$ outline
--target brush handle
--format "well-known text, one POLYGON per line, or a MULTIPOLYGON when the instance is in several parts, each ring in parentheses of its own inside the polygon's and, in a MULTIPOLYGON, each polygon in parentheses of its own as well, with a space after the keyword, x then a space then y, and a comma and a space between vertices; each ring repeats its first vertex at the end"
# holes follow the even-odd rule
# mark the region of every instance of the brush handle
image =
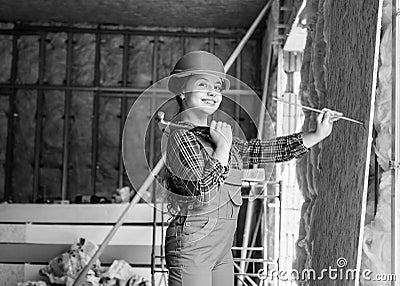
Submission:
MULTIPOLYGON (((273 100, 285 103, 291 105, 292 105, 308 110, 313 111, 319 113, 325 113, 324 111, 307 106, 302 105, 289 102, 285 100, 273 97, 273 100)), ((338 118, 352 122, 362 125, 364 125, 365 124, 357 120, 347 117, 343 116, 339 116, 338 118)))

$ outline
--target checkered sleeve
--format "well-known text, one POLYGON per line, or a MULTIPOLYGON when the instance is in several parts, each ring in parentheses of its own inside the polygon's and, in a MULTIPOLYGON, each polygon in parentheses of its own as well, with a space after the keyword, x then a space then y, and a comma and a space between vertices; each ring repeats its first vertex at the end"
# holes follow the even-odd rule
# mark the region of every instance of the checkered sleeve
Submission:
POLYGON ((222 166, 221 162, 208 154, 202 147, 193 133, 187 130, 180 129, 171 133, 170 137, 167 144, 166 165, 172 178, 174 189, 182 195, 189 196, 196 196, 200 203, 207 204, 213 196, 212 192, 220 185, 224 182, 229 171, 229 166, 222 166))
POLYGON ((294 158, 298 158, 309 151, 309 149, 303 145, 302 132, 298 132, 289 135, 277 137, 273 139, 265 140, 255 139, 247 140, 234 137, 233 143, 243 160, 249 164, 259 164, 275 162, 282 162, 290 160, 294 158))

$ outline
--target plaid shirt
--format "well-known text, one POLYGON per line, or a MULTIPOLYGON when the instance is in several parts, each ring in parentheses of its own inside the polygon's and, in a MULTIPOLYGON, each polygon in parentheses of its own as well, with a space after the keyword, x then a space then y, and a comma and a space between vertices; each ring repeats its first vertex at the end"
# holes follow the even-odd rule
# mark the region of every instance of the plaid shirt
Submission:
MULTIPOLYGON (((287 161, 299 157, 308 152, 309 148, 304 147, 301 132, 268 140, 252 139, 248 141, 234 136, 227 166, 222 166, 219 160, 209 155, 200 142, 198 136, 205 141, 210 139, 186 129, 177 129, 171 132, 167 145, 166 165, 172 191, 181 195, 188 196, 196 196, 199 203, 206 204, 211 200, 212 191, 223 184, 231 168, 237 169, 241 167, 239 162, 236 161, 232 155, 233 149, 240 157, 245 168, 252 164, 262 164, 287 161)), ((185 124, 195 128, 191 123, 183 122, 185 124)))

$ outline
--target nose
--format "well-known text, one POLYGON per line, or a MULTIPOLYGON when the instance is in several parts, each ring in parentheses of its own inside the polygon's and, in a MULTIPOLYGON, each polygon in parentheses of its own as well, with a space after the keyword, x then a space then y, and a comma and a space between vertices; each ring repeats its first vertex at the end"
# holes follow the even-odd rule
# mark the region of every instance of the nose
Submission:
POLYGON ((210 91, 206 94, 211 97, 216 97, 219 93, 215 91, 210 91))

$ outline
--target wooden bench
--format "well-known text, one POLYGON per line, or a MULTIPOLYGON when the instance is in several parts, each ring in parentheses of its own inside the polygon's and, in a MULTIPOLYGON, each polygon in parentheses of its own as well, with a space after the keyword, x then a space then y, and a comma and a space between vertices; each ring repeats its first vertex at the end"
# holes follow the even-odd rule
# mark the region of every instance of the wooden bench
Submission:
MULTIPOLYGON (((47 265, 50 260, 61 253, 67 251, 76 240, 82 237, 100 245, 103 240, 119 217, 128 204, 52 204, 2 204, 0 208, 0 276, 1 286, 10 285, 14 286, 19 282, 31 280, 45 280, 38 273, 39 269, 47 265)), ((133 266, 138 274, 150 279, 153 230, 153 206, 148 204, 138 204, 131 209, 124 224, 118 231, 100 258, 102 265, 109 265, 116 259, 123 259, 133 266)), ((157 210, 156 249, 156 255, 160 255, 161 238, 162 240, 161 212, 157 210)), ((165 223, 168 215, 164 215, 165 223)), ((157 264, 161 261, 157 259, 157 264)))

